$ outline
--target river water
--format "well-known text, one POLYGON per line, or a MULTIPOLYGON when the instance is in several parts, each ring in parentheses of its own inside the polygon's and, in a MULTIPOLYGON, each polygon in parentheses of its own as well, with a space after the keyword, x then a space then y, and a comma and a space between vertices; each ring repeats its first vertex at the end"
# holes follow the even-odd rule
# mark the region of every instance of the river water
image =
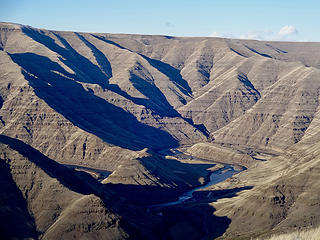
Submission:
POLYGON ((216 184, 222 182, 231 177, 235 174, 240 172, 239 170, 235 170, 233 166, 231 165, 225 164, 224 167, 219 169, 215 171, 210 174, 210 178, 208 183, 204 185, 200 186, 197 187, 182 194, 178 199, 178 200, 165 203, 152 205, 152 207, 163 207, 177 205, 183 203, 188 200, 192 198, 194 192, 208 187, 216 184))

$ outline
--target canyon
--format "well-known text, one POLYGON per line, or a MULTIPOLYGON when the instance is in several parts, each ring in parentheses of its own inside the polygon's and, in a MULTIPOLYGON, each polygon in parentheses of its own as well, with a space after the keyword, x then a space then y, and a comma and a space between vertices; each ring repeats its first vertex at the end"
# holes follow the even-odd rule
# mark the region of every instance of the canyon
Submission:
POLYGON ((39 29, 24 25, 0 22, 0 183, 3 190, 0 194, 0 235, 7 239, 65 239, 76 238, 99 239, 243 239, 263 237, 318 227, 320 222, 319 170, 320 166, 320 113, 319 102, 320 80, 320 42, 273 42, 205 37, 182 37, 146 35, 71 32, 39 29), (235 173, 225 180, 212 185, 208 184, 210 175, 224 170, 223 166, 231 166, 235 173), (179 200, 179 196, 196 188, 191 198, 170 206, 162 205, 179 200))

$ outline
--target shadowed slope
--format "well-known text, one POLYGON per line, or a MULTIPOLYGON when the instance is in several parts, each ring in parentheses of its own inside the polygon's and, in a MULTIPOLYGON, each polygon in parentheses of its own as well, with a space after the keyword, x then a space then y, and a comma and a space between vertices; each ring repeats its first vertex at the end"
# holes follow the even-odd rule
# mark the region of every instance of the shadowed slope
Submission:
POLYGON ((0 196, 0 237, 4 239, 12 239, 16 238, 21 239, 31 238, 36 239, 38 238, 35 224, 33 219, 28 211, 28 206, 19 189, 16 185, 11 175, 9 166, 6 162, 7 160, 2 152, 0 159, 0 183, 2 190, 0 196))
POLYGON ((67 187, 71 190, 83 194, 91 194, 95 190, 92 190, 94 186, 92 180, 88 180, 88 184, 83 184, 77 176, 75 176, 75 171, 65 167, 58 163, 48 158, 35 149, 19 140, 15 139, 2 135, 0 135, 0 143, 8 145, 12 149, 16 151, 21 155, 27 158, 36 165, 40 168, 48 175, 53 178, 57 178, 63 185, 67 187))
MULTIPOLYGON (((162 119, 168 119, 170 122, 175 120, 171 118, 180 118, 184 125, 187 125, 187 129, 186 135, 192 134, 192 128, 196 128, 198 132, 194 134, 196 138, 206 138, 207 132, 203 126, 193 124, 192 120, 182 118, 179 114, 168 101, 167 97, 159 87, 154 83, 153 76, 149 73, 148 68, 153 66, 145 60, 146 63, 142 66, 139 60, 126 70, 128 75, 127 81, 134 87, 134 90, 139 92, 145 97, 133 97, 130 91, 126 91, 114 83, 109 83, 109 79, 114 75, 111 72, 112 64, 98 48, 97 48, 82 35, 75 34, 91 51, 97 62, 98 67, 77 52, 66 39, 57 33, 52 33, 65 47, 64 49, 59 45, 50 37, 45 34, 30 28, 23 28, 23 32, 34 40, 39 42, 51 50, 59 54, 59 60, 75 72, 77 76, 76 81, 89 84, 98 84, 103 90, 100 95, 106 95, 104 92, 108 90, 122 97, 138 106, 134 106, 133 114, 137 112, 136 108, 141 106, 149 109, 157 122, 157 115, 162 119), (147 64, 151 66, 144 66, 147 64)), ((164 74, 171 81, 175 84, 175 86, 183 92, 185 92, 184 88, 177 82, 179 78, 178 73, 173 76, 164 74)), ((177 98, 180 101, 185 102, 184 98, 177 92, 177 98)), ((168 130, 172 126, 168 126, 166 130, 171 134, 172 130, 168 130)), ((129 51, 132 58, 136 54, 129 51)), ((171 92, 176 95, 176 92, 169 87, 171 92)), ((181 78, 181 84, 185 84, 181 78)), ((146 57, 139 57, 142 59, 146 59, 146 57)), ((179 140, 181 138, 174 136, 179 140)), ((153 72, 158 71, 156 68, 153 72)), ((168 70, 165 74, 169 74, 168 70)), ((93 90, 92 93, 97 94, 93 90)), ((158 123, 154 123, 153 126, 158 123)))
MULTIPOLYGON (((158 61, 160 60, 150 58, 142 54, 139 54, 144 58, 155 68, 165 75, 172 81, 173 81, 176 86, 186 95, 192 95, 192 91, 188 84, 182 77, 179 70, 164 62, 158 61)), ((131 50, 127 49, 119 44, 112 41, 101 36, 95 35, 91 35, 93 36, 100 40, 105 41, 105 42, 113 45, 121 49, 124 49, 132 52, 131 50)))
POLYGON ((47 58, 30 53, 23 54, 14 54, 10 55, 12 59, 24 69, 26 78, 34 88, 39 97, 44 99, 50 106, 62 114, 73 123, 87 131, 91 132, 108 142, 116 145, 131 149, 142 149, 144 145, 160 148, 177 145, 176 140, 172 138, 169 134, 158 129, 150 127, 139 122, 129 113, 92 94, 72 79, 78 79, 77 75, 73 75, 67 72, 56 63, 47 58), (158 142, 150 141, 152 136, 156 136, 158 142))
MULTIPOLYGON (((10 237, 8 239, 23 239, 27 237, 31 237, 44 239, 71 238, 77 238, 81 237, 110 239, 121 239, 134 238, 134 228, 126 223, 121 217, 113 212, 116 208, 117 204, 109 204, 112 198, 112 194, 103 188, 88 175, 80 174, 73 170, 67 168, 46 157, 39 152, 28 145, 18 140, 1 135, 0 139, 2 180, 8 179, 5 182, 1 181, 4 187, 11 191, 5 193, 12 198, 11 201, 2 201, 2 207, 7 210, 1 213, 5 214, 9 212, 18 214, 10 217, 10 221, 1 226, 7 226, 7 224, 17 224, 0 233, 0 237, 10 237), (12 186, 17 186, 15 191, 12 186), (14 232, 9 231, 14 228, 14 232)), ((1 199, 5 200, 2 194, 1 199)))
MULTIPOLYGON (((188 144, 215 138, 218 142, 249 144, 257 143, 258 147, 284 148, 299 141, 312 120, 312 112, 307 113, 306 108, 300 110, 306 113, 294 115, 285 105, 300 101, 288 84, 290 75, 294 82, 301 82, 303 86, 296 86, 301 92, 306 90, 306 82, 316 83, 305 74, 316 70, 297 63, 297 61, 306 62, 304 54, 299 55, 293 46, 302 49, 303 45, 296 43, 272 43, 252 41, 209 38, 169 38, 154 36, 72 33, 37 30, 29 27, 22 27, 22 32, 34 40, 57 54, 58 59, 76 74, 70 77, 80 83, 94 95, 106 100, 111 104, 124 109, 136 117, 138 121, 167 132, 180 143, 188 144), (270 92, 289 96, 286 101, 280 100, 279 106, 273 106, 274 99, 270 92), (244 125, 248 122, 252 123, 244 139, 236 124, 244 125), (261 108, 278 108, 282 104, 284 109, 278 109, 270 118, 261 108), (286 131, 286 120, 291 122, 290 130, 286 131), (260 131, 262 124, 267 127, 264 131, 260 131), (274 126, 271 120, 281 124, 274 126), (276 147, 279 138, 281 143, 276 147)), ((308 62, 308 66, 317 66, 318 62, 310 51, 310 47, 305 48, 311 58, 308 62)), ((310 44, 317 50, 318 44, 310 44)))

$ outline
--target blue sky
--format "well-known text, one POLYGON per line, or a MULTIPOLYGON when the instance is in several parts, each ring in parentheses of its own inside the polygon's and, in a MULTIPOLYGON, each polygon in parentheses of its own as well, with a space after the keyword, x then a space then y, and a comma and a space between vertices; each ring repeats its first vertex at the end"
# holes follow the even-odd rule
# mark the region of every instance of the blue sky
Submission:
POLYGON ((53 0, 49 1, 43 0, 1 0, 0 21, 12 22, 29 25, 34 27, 61 30, 93 32, 155 34, 181 36, 211 36, 268 40, 311 41, 320 41, 320 0, 314 0, 236 0, 160 0, 156 1, 150 0, 53 0))

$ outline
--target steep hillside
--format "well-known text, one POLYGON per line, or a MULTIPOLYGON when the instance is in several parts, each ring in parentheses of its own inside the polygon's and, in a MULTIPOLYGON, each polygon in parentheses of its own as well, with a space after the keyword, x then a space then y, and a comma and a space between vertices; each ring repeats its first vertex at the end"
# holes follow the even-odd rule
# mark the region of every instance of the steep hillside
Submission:
POLYGON ((228 239, 283 232, 298 228, 320 225, 318 187, 320 128, 319 94, 320 86, 320 43, 271 42, 215 38, 188 38, 164 36, 63 32, 35 28, 18 24, 0 23, 0 127, 1 185, 7 194, 1 194, 1 215, 8 219, 1 227, 6 237, 54 239, 59 233, 66 237, 78 237, 119 239, 136 237, 137 232, 147 238, 156 227, 160 238, 180 239, 188 235, 192 239, 220 237, 228 239), (205 182, 212 171, 222 166, 229 163, 237 170, 246 170, 221 183, 195 193, 195 198, 180 206, 169 208, 162 212, 146 212, 145 208, 153 204, 175 200, 184 192, 205 182), (17 225, 17 235, 6 226, 17 225), (191 228, 190 233, 182 232, 182 228, 191 228))
POLYGON ((128 149, 140 150, 146 147, 157 149, 174 147, 180 144, 192 144, 214 139, 218 142, 282 149, 300 141, 315 115, 318 105, 318 97, 319 59, 315 56, 320 44, 286 43, 230 40, 214 38, 180 38, 161 36, 118 35, 63 32, 40 30, 29 27, 2 23, 1 28, 1 76, 2 118, 2 133, 24 140, 55 159, 83 159, 87 162, 100 157, 107 147, 99 140, 128 149), (51 142, 44 134, 48 128, 58 130, 50 134, 51 142), (52 138, 59 138, 59 143, 52 138), (13 134, 11 128, 15 125, 13 134))
MULTIPOLYGON (((39 239, 59 239, 75 238, 108 239, 128 239, 132 232, 123 219, 105 204, 112 199, 112 193, 108 191, 98 187, 90 177, 83 175, 79 175, 74 171, 67 168, 47 158, 40 153, 20 141, 1 135, 0 138, 0 145, 1 153, 0 160, 1 170, 0 179, 3 189, 0 196, 1 202, 1 226, 0 233, 2 239, 39 239)), ((112 208, 116 207, 116 203, 112 203, 112 208)))

